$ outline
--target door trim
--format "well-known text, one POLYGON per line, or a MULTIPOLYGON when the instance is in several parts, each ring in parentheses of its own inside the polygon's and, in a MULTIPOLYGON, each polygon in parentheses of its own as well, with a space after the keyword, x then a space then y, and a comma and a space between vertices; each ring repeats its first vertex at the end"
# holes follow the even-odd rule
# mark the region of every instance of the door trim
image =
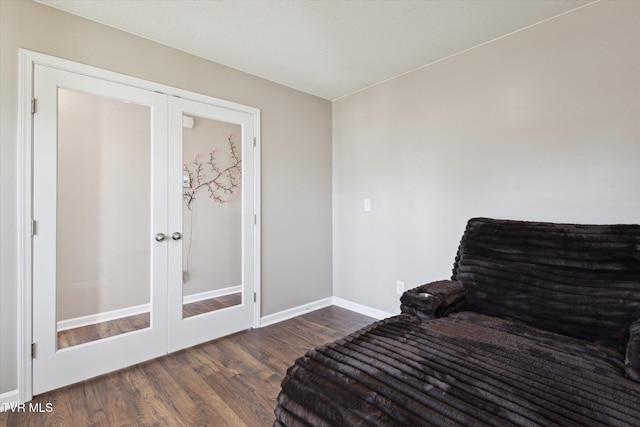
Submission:
POLYGON ((121 84, 205 103, 228 109, 249 113, 253 116, 256 140, 255 149, 255 167, 254 214, 256 218, 255 224, 254 255, 254 291, 256 295, 253 312, 253 327, 260 327, 261 289, 261 144, 260 109, 235 103, 122 74, 24 49, 19 49, 18 125, 17 130, 17 195, 16 204, 17 226, 17 280, 18 284, 17 367, 17 388, 19 402, 27 402, 33 398, 32 377, 32 329, 33 321, 32 298, 32 269, 33 265, 32 250, 33 198, 33 118, 32 114, 33 84, 33 71, 36 64, 110 81, 121 84))

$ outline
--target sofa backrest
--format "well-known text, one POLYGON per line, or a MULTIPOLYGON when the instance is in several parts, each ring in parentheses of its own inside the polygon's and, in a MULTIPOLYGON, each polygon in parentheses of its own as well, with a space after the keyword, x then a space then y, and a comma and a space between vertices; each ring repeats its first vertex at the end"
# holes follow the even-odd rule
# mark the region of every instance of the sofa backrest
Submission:
POLYGON ((467 296, 467 309, 501 317, 521 320, 536 327, 601 344, 615 349, 624 354, 631 323, 640 317, 640 225, 578 225, 515 221, 474 218, 469 221, 459 247, 452 279, 463 283, 467 296))

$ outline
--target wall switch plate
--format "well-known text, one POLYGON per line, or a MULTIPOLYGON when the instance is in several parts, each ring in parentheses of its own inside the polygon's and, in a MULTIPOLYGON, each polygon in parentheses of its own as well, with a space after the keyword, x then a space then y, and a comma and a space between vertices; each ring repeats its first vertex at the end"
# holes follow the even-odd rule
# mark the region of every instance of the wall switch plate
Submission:
POLYGON ((371 199, 366 198, 365 200, 364 198, 364 211, 367 212, 371 211, 371 199))
POLYGON ((190 188, 190 178, 189 174, 184 174, 183 176, 183 180, 182 184, 183 188, 190 188))
POLYGON ((400 280, 396 281, 396 293, 400 295, 404 293, 404 281, 398 281, 400 280))

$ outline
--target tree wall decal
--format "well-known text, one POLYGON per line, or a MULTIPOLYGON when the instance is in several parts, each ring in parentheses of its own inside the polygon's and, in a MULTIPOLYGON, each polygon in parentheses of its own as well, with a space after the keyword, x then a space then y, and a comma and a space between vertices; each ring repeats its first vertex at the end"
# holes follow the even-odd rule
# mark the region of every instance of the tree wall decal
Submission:
POLYGON ((189 185, 183 189, 183 199, 188 209, 192 210, 192 204, 198 195, 204 192, 208 192, 209 199, 213 202, 218 203, 228 203, 231 196, 238 195, 242 177, 241 160, 237 153, 237 148, 231 134, 227 140, 229 147, 228 155, 229 153, 230 165, 227 167, 220 167, 217 162, 218 150, 214 148, 209 153, 209 160, 205 162, 201 162, 199 153, 194 156, 194 161, 189 164, 183 162, 183 174, 188 177, 189 185))

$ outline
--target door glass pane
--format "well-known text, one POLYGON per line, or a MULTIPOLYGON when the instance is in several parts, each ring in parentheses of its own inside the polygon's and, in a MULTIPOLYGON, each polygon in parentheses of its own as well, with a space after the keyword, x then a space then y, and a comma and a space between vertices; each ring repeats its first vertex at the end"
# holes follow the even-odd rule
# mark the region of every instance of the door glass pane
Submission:
POLYGON ((150 327, 150 278, 151 164, 151 112, 149 107, 65 89, 58 89, 58 100, 57 262, 57 341, 58 349, 150 327))
POLYGON ((189 317, 237 305, 242 303, 242 200, 241 196, 242 160, 241 144, 242 138, 242 129, 240 125, 200 117, 184 116, 183 124, 183 173, 182 177, 183 197, 183 318, 189 317))

